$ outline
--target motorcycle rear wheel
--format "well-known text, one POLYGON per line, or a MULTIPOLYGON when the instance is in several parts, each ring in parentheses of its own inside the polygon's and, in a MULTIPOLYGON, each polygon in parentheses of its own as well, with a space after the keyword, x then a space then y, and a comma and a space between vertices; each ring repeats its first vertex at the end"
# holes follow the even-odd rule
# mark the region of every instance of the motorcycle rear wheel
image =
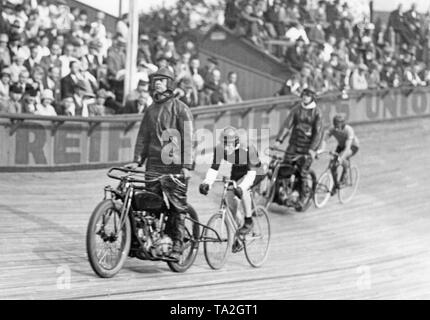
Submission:
MULTIPOLYGON (((168 266, 173 272, 182 273, 186 272, 193 264, 197 256, 199 245, 200 228, 198 224, 189 219, 185 219, 185 231, 183 243, 183 251, 179 261, 177 262, 167 262, 168 266)), ((199 221, 198 216, 196 212, 193 207, 189 205, 188 208, 187 216, 197 222, 199 221)))

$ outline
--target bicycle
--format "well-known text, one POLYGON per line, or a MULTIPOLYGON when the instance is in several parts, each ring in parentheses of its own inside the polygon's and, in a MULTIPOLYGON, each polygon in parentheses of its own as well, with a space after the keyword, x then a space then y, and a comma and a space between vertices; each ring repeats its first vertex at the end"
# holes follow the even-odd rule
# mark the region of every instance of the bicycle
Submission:
POLYGON ((166 226, 170 212, 170 204, 164 191, 162 196, 152 192, 147 184, 162 183, 163 179, 171 179, 175 184, 185 186, 179 179, 183 175, 161 175, 124 168, 111 168, 108 173, 108 177, 121 181, 116 189, 106 185, 104 192, 104 199, 95 209, 92 214, 88 225, 86 242, 87 254, 91 267, 97 275, 103 278, 110 278, 114 276, 122 269, 127 257, 134 257, 141 260, 160 261, 165 261, 173 272, 184 272, 190 268, 196 259, 199 246, 199 229, 200 225, 197 214, 192 206, 188 205, 185 217, 185 232, 183 240, 183 249, 181 257, 177 260, 170 257, 173 244, 172 239, 167 235, 166 226), (115 170, 126 174, 122 176, 114 175, 115 170), (151 174, 156 178, 148 178, 151 174))
POLYGON ((290 154, 283 150, 275 148, 269 148, 265 155, 270 156, 272 160, 270 164, 265 178, 260 184, 258 190, 259 198, 262 198, 263 206, 267 209, 274 201, 283 207, 292 208, 299 212, 304 212, 308 210, 311 204, 316 184, 316 175, 314 171, 310 169, 306 181, 301 182, 300 175, 300 168, 298 162, 303 159, 305 160, 311 155, 290 154), (306 192, 304 204, 299 206, 299 200, 301 191, 300 184, 305 183, 306 192), (271 153, 270 151, 274 151, 282 154, 271 153), (286 157, 289 163, 284 162, 286 157))
MULTIPOLYGON (((252 217, 254 222, 254 226, 251 232, 244 236, 239 235, 238 231, 241 226, 241 222, 236 219, 230 208, 227 198, 227 193, 232 191, 237 188, 237 183, 224 177, 223 179, 218 179, 214 182, 225 184, 224 185, 219 212, 213 215, 209 220, 203 232, 204 252, 205 258, 209 266, 215 270, 221 269, 225 265, 230 251, 236 254, 244 249, 245 255, 247 260, 251 266, 257 268, 262 266, 267 260, 270 242, 271 232, 270 222, 267 211, 263 206, 257 206, 252 196, 252 217)), ((236 211, 239 211, 239 203, 236 211)))
POLYGON ((347 172, 343 173, 343 168, 339 161, 339 154, 334 152, 321 152, 317 155, 319 156, 326 153, 330 155, 331 159, 327 168, 323 173, 318 180, 316 189, 314 195, 314 203, 317 208, 323 208, 334 193, 338 194, 339 201, 343 204, 350 202, 355 195, 358 188, 359 180, 360 178, 358 166, 351 165, 350 159, 348 162, 347 172), (337 181, 335 181, 332 172, 337 171, 337 181), (344 173, 343 181, 339 181, 339 179, 344 173))

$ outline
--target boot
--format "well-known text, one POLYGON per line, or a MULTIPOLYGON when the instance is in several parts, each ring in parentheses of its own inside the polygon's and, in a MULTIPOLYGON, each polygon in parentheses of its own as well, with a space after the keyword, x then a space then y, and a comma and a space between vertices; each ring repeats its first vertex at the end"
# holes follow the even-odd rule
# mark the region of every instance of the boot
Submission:
POLYGON ((252 218, 245 217, 245 222, 242 228, 239 229, 239 234, 243 236, 247 234, 253 229, 254 223, 252 219, 252 218))

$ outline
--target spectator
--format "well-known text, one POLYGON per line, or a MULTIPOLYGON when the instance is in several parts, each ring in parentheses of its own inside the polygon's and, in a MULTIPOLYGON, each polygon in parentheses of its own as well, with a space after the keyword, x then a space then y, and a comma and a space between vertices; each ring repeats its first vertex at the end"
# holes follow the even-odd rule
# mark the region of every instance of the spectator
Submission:
POLYGON ((128 37, 129 23, 129 18, 128 14, 124 14, 121 19, 117 22, 116 29, 116 33, 125 39, 128 37))
POLYGON ((41 57, 39 54, 39 47, 34 43, 32 43, 30 49, 30 56, 24 63, 24 68, 25 66, 30 73, 31 73, 34 68, 40 64, 40 61, 41 57))
POLYGON ((96 21, 95 21, 91 24, 91 28, 90 33, 93 40, 97 42, 101 42, 106 39, 107 34, 104 19, 105 21, 105 13, 101 12, 97 12, 96 17, 96 21))
POLYGON ((293 43, 296 43, 298 39, 302 39, 305 45, 308 45, 310 41, 304 28, 299 24, 295 22, 294 22, 290 24, 290 28, 288 30, 285 34, 285 38, 289 41, 293 43))
POLYGON ((61 52, 61 47, 56 43, 54 43, 51 48, 50 56, 46 56, 41 59, 40 64, 44 69, 46 73, 51 67, 56 67, 60 69, 60 73, 61 75, 62 65, 62 61, 60 60, 61 52))
POLYGON ((189 67, 191 55, 187 52, 186 52, 181 55, 181 60, 176 66, 175 71, 176 77, 176 81, 179 82, 183 78, 189 78, 191 77, 191 73, 190 66, 189 67))
POLYGON ((9 38, 7 34, 2 33, 1 35, 0 33, 0 70, 11 65, 12 61, 11 62, 11 57, 8 46, 9 38))
POLYGON ((205 82, 201 74, 200 73, 200 60, 196 57, 195 57, 191 59, 190 64, 190 68, 191 78, 195 87, 198 90, 196 91, 200 91, 203 89, 204 83, 205 82))
POLYGON ((146 98, 148 101, 148 105, 151 105, 152 103, 153 102, 149 92, 149 80, 148 76, 142 78, 138 81, 137 88, 131 92, 128 96, 126 100, 128 101, 133 100, 137 100, 139 96, 143 95, 144 97, 146 94, 146 98))
POLYGON ((98 72, 100 67, 103 63, 103 58, 100 52, 102 45, 101 41, 95 40, 94 40, 89 43, 89 52, 84 57, 85 60, 88 65, 88 70, 93 76, 97 78, 99 76, 98 72))
POLYGON ((31 83, 34 89, 38 91, 39 95, 40 94, 46 89, 44 86, 45 73, 42 67, 38 66, 37 66, 32 70, 32 74, 31 83))
POLYGON ((73 54, 74 52, 74 46, 71 44, 66 44, 64 50, 63 55, 58 58, 60 59, 62 68, 61 73, 61 77, 63 78, 69 74, 71 70, 70 71, 71 62, 77 61, 73 54))
POLYGON ((212 105, 217 105, 224 104, 225 100, 221 84, 221 72, 217 69, 216 69, 212 71, 212 73, 211 80, 206 84, 205 85, 209 88, 211 92, 209 97, 211 106, 212 105))
POLYGON ((89 115, 90 117, 95 116, 103 116, 112 115, 115 113, 112 109, 105 106, 106 101, 108 97, 108 93, 104 89, 100 89, 97 93, 95 102, 89 105, 88 107, 89 115))
POLYGON ((48 89, 44 90, 41 96, 41 103, 37 104, 35 113, 36 115, 49 116, 56 116, 57 114, 53 105, 54 100, 54 96, 52 91, 48 89))
POLYGON ((236 85, 237 81, 237 73, 231 71, 228 75, 228 81, 224 86, 224 93, 225 101, 227 104, 231 104, 238 103, 242 102, 242 99, 239 93, 236 85))
POLYGON ((80 74, 81 78, 85 83, 87 88, 87 92, 89 92, 95 94, 99 88, 99 86, 96 77, 89 71, 89 67, 88 60, 84 57, 80 59, 80 74))
POLYGON ((294 46, 288 48, 285 57, 285 61, 289 67, 293 70, 297 72, 300 72, 303 66, 304 62, 304 47, 305 41, 301 38, 299 38, 296 42, 294 46))
POLYGON ((203 78, 205 83, 210 82, 213 71, 217 69, 219 65, 218 59, 214 57, 210 57, 207 61, 208 61, 206 66, 202 69, 201 73, 200 73, 203 78))
POLYGON ((92 93, 87 91, 87 86, 85 82, 81 80, 79 80, 73 89, 74 93, 72 97, 74 105, 72 115, 76 116, 89 117, 89 111, 88 107, 95 102, 95 95, 92 93))
POLYGON ((240 10, 238 6, 239 1, 235 0, 228 0, 226 1, 225 14, 225 24, 228 28, 233 29, 235 29, 237 24, 238 19, 240 15, 240 10))
POLYGON ((422 80, 419 74, 420 72, 420 65, 418 64, 413 65, 415 66, 408 66, 405 68, 404 77, 404 84, 416 87, 419 86, 425 86, 426 82, 422 80))
POLYGON ((23 113, 34 114, 36 113, 38 91, 34 89, 31 85, 30 85, 26 87, 23 98, 22 105, 22 111, 23 113))
POLYGON ((61 101, 61 83, 60 72, 60 68, 55 66, 51 66, 48 70, 45 77, 43 81, 43 87, 52 91, 54 95, 55 101, 54 105, 56 108, 58 114, 59 111, 59 103, 57 102, 61 101))
POLYGON ((9 97, 9 93, 10 87, 9 87, 11 76, 10 71, 7 69, 3 69, 0 73, 0 100, 5 99, 6 99, 9 97))
POLYGON ((175 91, 176 96, 180 101, 184 102, 187 106, 191 108, 199 106, 198 105, 198 94, 196 89, 191 78, 187 77, 184 77, 179 81, 177 89, 175 91))
MULTIPOLYGON (((65 77, 61 79, 61 95, 62 99, 68 98, 73 96, 75 92, 74 91, 78 83, 82 78, 80 73, 81 69, 79 61, 71 61, 70 64, 69 69, 70 67, 70 73, 65 77)), ((86 86, 85 82, 84 85, 86 86)))
POLYGON ((123 92, 123 85, 124 81, 118 77, 118 74, 123 73, 125 69, 126 63, 126 56, 125 49, 126 43, 124 38, 119 34, 115 37, 114 45, 108 50, 108 54, 106 62, 107 64, 107 78, 110 86, 113 90, 119 101, 122 100, 123 92))
POLYGON ((128 114, 143 114, 152 103, 152 99, 148 91, 141 90, 137 95, 137 99, 127 101, 125 108, 123 113, 128 114))
POLYGON ((20 74, 25 71, 28 72, 24 65, 25 59, 23 56, 19 55, 15 56, 14 55, 13 61, 10 67, 8 68, 10 72, 11 76, 11 82, 13 83, 18 82, 20 74))
POLYGON ((150 40, 148 36, 146 35, 142 35, 140 36, 138 54, 137 60, 140 61, 144 61, 144 62, 149 64, 153 64, 150 47, 150 40))
POLYGON ((5 112, 3 113, 20 114, 23 112, 22 102, 21 104, 21 99, 23 95, 20 88, 16 85, 14 84, 10 86, 9 94, 9 98, 5 99, 0 99, 0 113, 5 112))
POLYGON ((361 63, 353 72, 351 78, 351 88, 354 90, 367 90, 368 88, 367 75, 366 73, 368 69, 366 65, 362 64, 361 63))

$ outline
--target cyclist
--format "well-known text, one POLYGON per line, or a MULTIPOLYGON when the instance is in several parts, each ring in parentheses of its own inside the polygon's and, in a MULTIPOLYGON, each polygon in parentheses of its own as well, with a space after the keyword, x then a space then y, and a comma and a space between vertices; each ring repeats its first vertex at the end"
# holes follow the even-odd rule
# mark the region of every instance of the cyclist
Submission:
POLYGON ((332 195, 334 195, 340 184, 344 184, 346 176, 345 174, 349 166, 349 161, 359 150, 359 141, 352 127, 346 124, 345 116, 341 115, 337 115, 333 117, 333 127, 328 130, 326 136, 324 140, 322 149, 325 149, 326 142, 329 138, 334 137, 338 144, 335 152, 339 155, 338 161, 343 168, 340 183, 337 178, 337 172, 336 167, 332 167, 332 173, 335 183, 332 195))
POLYGON ((216 179, 221 162, 225 161, 232 164, 231 175, 231 180, 238 182, 238 187, 228 195, 228 203, 234 205, 232 212, 237 212, 237 202, 233 200, 235 196, 241 201, 245 212, 245 218, 244 225, 238 230, 242 236, 248 233, 253 229, 252 210, 252 205, 250 189, 259 183, 264 179, 264 174, 260 160, 256 149, 252 146, 245 147, 240 142, 240 138, 237 130, 232 127, 228 127, 223 130, 221 138, 222 143, 215 147, 213 160, 211 168, 209 169, 203 182, 200 186, 199 190, 202 195, 207 195, 216 179))
POLYGON ((288 153, 285 158, 284 163, 291 164, 289 159, 288 154, 308 155, 311 157, 303 157, 297 162, 300 169, 300 181, 301 188, 300 197, 298 205, 302 207, 308 194, 305 182, 308 176, 309 170, 315 157, 322 138, 322 112, 317 106, 315 98, 315 93, 309 89, 304 89, 301 94, 302 102, 291 110, 278 135, 274 146, 278 150, 291 131, 291 136, 289 141, 289 145, 286 151, 288 153))

